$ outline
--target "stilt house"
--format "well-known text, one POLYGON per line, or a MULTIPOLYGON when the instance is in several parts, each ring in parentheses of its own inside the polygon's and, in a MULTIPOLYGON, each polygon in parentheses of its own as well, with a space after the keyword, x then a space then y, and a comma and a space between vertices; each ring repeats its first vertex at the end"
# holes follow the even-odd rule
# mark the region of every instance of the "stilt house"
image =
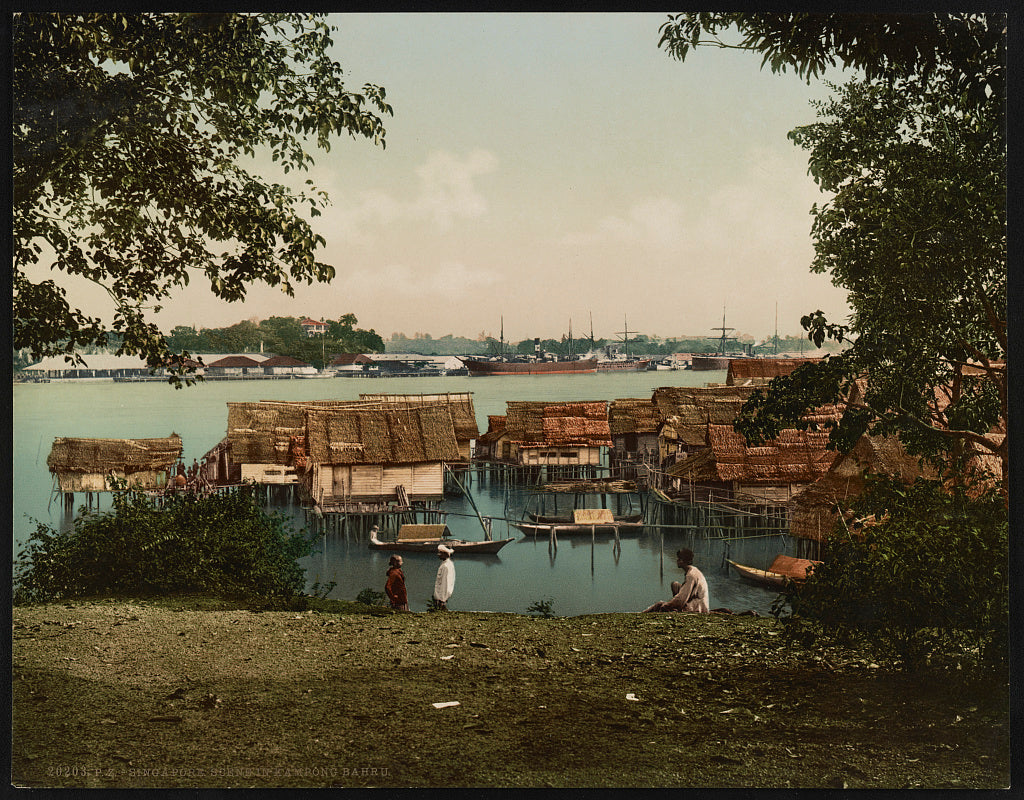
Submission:
MULTIPOLYGON (((500 460, 502 451, 502 441, 509 442, 505 434, 507 415, 488 415, 488 430, 477 439, 474 457, 479 460, 500 460)), ((512 446, 508 444, 509 451, 512 446)))
MULTIPOLYGON (((227 448, 222 448, 224 467, 234 467, 239 481, 254 481, 260 484, 291 484, 297 482, 297 474, 291 459, 292 439, 305 435, 306 422, 305 411, 308 404, 304 402, 283 402, 262 401, 258 402, 228 402, 227 448)), ((228 483, 231 476, 220 474, 216 483, 228 483)))
POLYGON ((905 483, 911 483, 919 476, 935 477, 934 470, 923 468, 918 458, 908 454, 896 437, 875 437, 864 435, 850 452, 837 458, 827 472, 791 499, 790 533, 797 538, 822 542, 834 529, 840 517, 840 510, 845 512, 849 503, 863 492, 866 484, 865 475, 869 473, 889 475, 905 483))
MULTIPOLYGON (((782 505, 826 473, 836 458, 836 452, 827 448, 829 434, 827 430, 811 431, 783 430, 778 438, 763 446, 750 447, 731 424, 712 424, 707 427, 707 446, 666 470, 677 497, 695 502, 740 503, 758 505, 782 505)), ((831 405, 807 415, 808 419, 819 423, 831 419, 838 419, 838 410, 831 405)))
POLYGON ((723 425, 732 423, 738 415, 741 408, 753 391, 753 387, 725 386, 708 387, 664 387, 655 389, 652 398, 659 417, 658 438, 659 459, 663 469, 668 468, 690 455, 708 447, 708 426, 714 424, 723 425))
POLYGON ((568 402, 523 401, 507 401, 506 427, 499 440, 501 451, 500 458, 520 465, 537 466, 589 465, 598 466, 602 464, 602 449, 612 446, 608 417, 608 403, 603 401, 568 402))
POLYGON ((658 434, 659 420, 658 408, 651 398, 628 398, 613 400, 609 406, 609 424, 612 447, 610 454, 610 462, 613 469, 634 467, 638 464, 648 464, 656 467, 660 462, 658 434))
POLYGON ((56 477, 59 491, 63 493, 110 491, 110 478, 122 479, 131 487, 144 490, 165 488, 172 478, 176 463, 180 460, 183 448, 181 437, 173 433, 164 438, 125 439, 72 438, 60 437, 55 439, 47 461, 48 468, 56 477))
POLYGON ((322 506, 369 503, 437 501, 443 498, 445 464, 459 461, 460 455, 451 415, 447 408, 435 405, 409 408, 331 407, 307 407, 305 438, 306 466, 302 476, 303 485, 312 500, 322 506))

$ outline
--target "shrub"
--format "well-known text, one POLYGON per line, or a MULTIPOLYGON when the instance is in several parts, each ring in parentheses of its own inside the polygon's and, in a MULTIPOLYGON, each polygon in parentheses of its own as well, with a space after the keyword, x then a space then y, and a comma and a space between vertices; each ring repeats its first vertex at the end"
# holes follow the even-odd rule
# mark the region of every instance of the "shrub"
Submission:
POLYGON ((898 657, 908 669, 919 667, 933 657, 951 656, 991 665, 1005 664, 1008 654, 1008 514, 1004 500, 995 490, 944 486, 940 481, 920 479, 911 486, 876 477, 854 507, 857 514, 879 520, 852 533, 835 533, 827 544, 823 560, 803 587, 791 585, 773 611, 778 618, 789 609, 794 632, 805 639, 822 634, 840 638, 863 637, 881 651, 898 657))
POLYGON ((370 606, 381 607, 390 605, 384 592, 377 591, 370 588, 365 588, 359 592, 355 601, 370 606))
POLYGON ((71 529, 58 532, 40 522, 15 562, 15 603, 44 602, 82 596, 205 593, 285 605, 303 592, 305 573, 295 560, 312 552, 312 540, 278 514, 269 514, 259 505, 251 488, 202 497, 189 494, 169 496, 159 502, 137 491, 115 492, 111 511, 86 513, 76 518, 71 529))
POLYGON ((552 598, 547 598, 533 602, 527 609, 527 613, 537 614, 543 618, 554 618, 553 607, 554 602, 552 598))

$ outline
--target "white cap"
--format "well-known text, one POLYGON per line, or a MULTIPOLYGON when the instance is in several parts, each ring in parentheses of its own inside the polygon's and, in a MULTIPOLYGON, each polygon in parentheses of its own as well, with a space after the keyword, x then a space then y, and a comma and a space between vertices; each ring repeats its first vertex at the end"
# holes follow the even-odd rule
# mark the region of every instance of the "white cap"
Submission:
POLYGON ((438 553, 444 553, 450 556, 456 551, 447 547, 443 544, 438 544, 438 553))

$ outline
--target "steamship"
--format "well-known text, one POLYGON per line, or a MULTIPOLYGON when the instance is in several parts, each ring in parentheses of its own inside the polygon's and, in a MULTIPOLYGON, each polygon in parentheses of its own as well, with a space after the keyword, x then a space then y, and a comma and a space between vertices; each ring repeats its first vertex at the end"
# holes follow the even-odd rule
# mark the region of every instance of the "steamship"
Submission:
POLYGON ((557 356, 542 352, 539 338, 535 338, 534 343, 535 353, 531 356, 501 356, 490 359, 478 359, 459 357, 467 369, 469 376, 510 375, 527 375, 593 373, 597 372, 597 359, 593 357, 571 356, 557 356))

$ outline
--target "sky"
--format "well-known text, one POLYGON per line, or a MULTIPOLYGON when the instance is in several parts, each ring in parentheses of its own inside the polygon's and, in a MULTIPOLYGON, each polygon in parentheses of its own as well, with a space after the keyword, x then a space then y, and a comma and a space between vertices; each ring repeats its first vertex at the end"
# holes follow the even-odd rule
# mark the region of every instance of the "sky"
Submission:
MULTIPOLYGON (((837 322, 849 315, 844 293, 825 276, 812 274, 811 206, 827 200, 807 174, 807 155, 786 138, 789 130, 816 120, 810 101, 829 96, 824 83, 761 69, 759 54, 701 47, 681 63, 657 46, 663 13, 522 13, 450 14, 334 14, 334 58, 344 66, 349 90, 370 82, 384 87, 395 116, 386 119, 386 150, 362 138, 339 137, 307 176, 328 192, 332 203, 314 223, 327 242, 320 259, 338 270, 333 283, 297 287, 294 300, 272 287, 254 286, 243 304, 219 302, 200 280, 167 303, 154 319, 166 331, 177 325, 217 327, 274 315, 335 319, 349 312, 386 339, 394 333, 475 337, 503 333, 507 341, 589 334, 610 339, 627 329, 651 336, 715 335, 722 323, 759 340, 778 334, 800 334, 799 317, 818 309, 837 322)), ((92 289, 69 285, 69 297, 90 308, 92 289)), ((270 163, 255 166, 272 176, 270 163)))

